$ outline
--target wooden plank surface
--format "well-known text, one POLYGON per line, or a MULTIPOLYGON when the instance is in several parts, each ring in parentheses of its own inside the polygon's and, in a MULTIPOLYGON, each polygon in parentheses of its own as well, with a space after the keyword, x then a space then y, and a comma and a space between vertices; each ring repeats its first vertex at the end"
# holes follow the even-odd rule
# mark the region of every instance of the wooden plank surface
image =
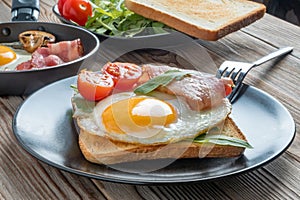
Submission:
POLYGON ((267 43, 275 47, 292 46, 295 48, 293 54, 297 56, 299 59, 300 55, 300 42, 299 37, 300 33, 299 26, 289 23, 283 20, 270 15, 266 15, 263 20, 260 20, 245 28, 242 31, 267 43))
MULTIPOLYGON (((282 156, 261 168, 242 175, 215 181, 195 184, 167 186, 140 186, 112 183, 88 178, 69 173, 43 163, 33 157, 18 145, 12 131, 12 122, 13 116, 19 105, 24 101, 24 97, 10 96, 0 97, 0 199, 127 199, 131 200, 140 199, 240 199, 300 199, 300 139, 299 132, 290 148, 282 156)), ((274 62, 267 63, 252 71, 246 81, 250 84, 262 89, 274 96, 286 106, 294 118, 298 130, 300 130, 300 92, 299 87, 300 77, 300 29, 293 25, 286 23, 279 24, 274 17, 266 15, 263 19, 251 25, 216 42, 197 41, 207 49, 217 66, 225 60, 247 61, 251 62, 272 51, 278 47, 295 46, 294 52, 285 59, 280 61, 273 67, 274 62), (272 76, 276 74, 281 76, 272 76), (268 74, 271 69, 272 73, 268 74)), ((56 0, 41 0, 41 8, 40 21, 60 22, 52 13, 51 7, 55 4, 56 0)), ((0 3, 1 14, 0 21, 9 21, 11 0, 5 0, 0 3)), ((171 63, 180 64, 177 57, 163 57, 166 55, 157 55, 171 63)), ((146 58, 142 57, 140 61, 146 58)))

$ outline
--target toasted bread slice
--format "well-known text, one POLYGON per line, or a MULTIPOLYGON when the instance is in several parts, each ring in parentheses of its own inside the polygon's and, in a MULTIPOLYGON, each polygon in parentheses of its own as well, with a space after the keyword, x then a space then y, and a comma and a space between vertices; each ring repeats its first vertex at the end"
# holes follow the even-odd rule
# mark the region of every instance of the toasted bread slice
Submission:
POLYGON ((246 26, 263 17, 266 10, 265 6, 263 4, 245 0, 194 0, 190 1, 182 0, 125 0, 125 4, 128 9, 147 18, 161 22, 177 30, 197 38, 214 41, 230 33, 238 30, 246 26))
MULTIPOLYGON (((244 152, 244 148, 234 146, 222 145, 218 145, 207 143, 199 143, 183 141, 166 145, 144 146, 120 142, 113 142, 102 136, 96 135, 91 133, 82 127, 81 128, 80 118, 77 118, 77 124, 80 130, 79 139, 79 146, 85 158, 91 162, 101 164, 112 164, 144 160, 162 159, 171 158, 175 159, 184 158, 201 158, 205 157, 216 158, 235 157, 240 156, 244 152)), ((247 141, 245 137, 230 117, 225 120, 222 134, 247 141)))

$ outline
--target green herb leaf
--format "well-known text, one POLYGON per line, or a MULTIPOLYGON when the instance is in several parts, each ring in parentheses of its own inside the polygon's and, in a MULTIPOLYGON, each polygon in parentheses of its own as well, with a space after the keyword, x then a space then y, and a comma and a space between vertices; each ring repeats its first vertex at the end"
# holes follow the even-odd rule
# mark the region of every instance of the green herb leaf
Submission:
POLYGON ((77 94, 72 97, 72 102, 75 104, 76 108, 76 113, 74 113, 74 115, 78 115, 78 116, 87 114, 88 113, 92 113, 96 104, 96 102, 90 101, 87 100, 82 97, 78 94, 77 94))
POLYGON ((74 89, 72 90, 76 93, 75 94, 79 93, 78 89, 76 85, 72 84, 71 86, 70 84, 71 89, 74 89))
POLYGON ((141 85, 134 90, 134 93, 141 94, 147 94, 151 92, 160 86, 165 86, 175 79, 178 80, 182 79, 185 76, 191 73, 190 71, 171 70, 169 70, 164 73, 151 79, 145 83, 141 85))
POLYGON ((210 135, 204 134, 197 137, 193 140, 193 142, 200 143, 211 143, 221 145, 226 145, 239 147, 246 148, 253 148, 248 142, 237 138, 231 137, 224 135, 210 135))

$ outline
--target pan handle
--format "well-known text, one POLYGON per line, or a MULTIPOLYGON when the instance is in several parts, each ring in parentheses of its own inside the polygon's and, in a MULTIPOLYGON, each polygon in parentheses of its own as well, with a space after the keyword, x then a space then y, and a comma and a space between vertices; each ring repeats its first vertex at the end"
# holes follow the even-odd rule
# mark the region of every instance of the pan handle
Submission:
POLYGON ((12 21, 37 21, 39 16, 39 0, 12 0, 12 7, 11 11, 12 15, 12 21))

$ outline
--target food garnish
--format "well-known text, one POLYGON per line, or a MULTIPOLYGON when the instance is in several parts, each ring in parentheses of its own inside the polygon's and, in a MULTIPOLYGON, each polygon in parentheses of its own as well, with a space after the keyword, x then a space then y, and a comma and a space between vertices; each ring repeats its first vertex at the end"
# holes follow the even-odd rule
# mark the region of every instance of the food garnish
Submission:
POLYGON ((170 82, 174 80, 174 79, 179 80, 191 73, 190 71, 171 70, 169 70, 164 73, 151 79, 138 87, 134 90, 134 93, 141 94, 147 94, 151 92, 157 88, 161 86, 165 86, 169 84, 170 82))
POLYGON ((148 33, 150 34, 162 33, 166 32, 163 28, 167 27, 163 23, 151 20, 141 16, 127 9, 124 3, 124 0, 93 0, 94 4, 98 6, 98 7, 94 9, 94 13, 93 17, 89 18, 87 23, 85 27, 92 31, 93 31, 99 34, 118 36, 132 37, 137 35, 142 32, 146 29, 153 33, 148 33))
POLYGON ((142 74, 142 70, 140 66, 130 63, 112 62, 114 63, 108 62, 107 64, 103 66, 102 70, 102 73, 110 75, 114 81, 115 86, 114 87, 119 90, 124 91, 132 89, 138 81, 142 74))
POLYGON ((98 101, 106 97, 112 93, 112 90, 115 90, 119 92, 132 90, 138 81, 142 74, 142 69, 137 65, 130 63, 113 62, 113 63, 109 62, 103 66, 101 72, 95 72, 86 70, 82 70, 78 76, 78 80, 77 87, 79 93, 85 98, 91 101, 98 101))
POLYGON ((112 77, 106 74, 99 73, 85 70, 81 70, 81 71, 78 76, 77 83, 77 87, 80 94, 86 99, 92 101, 98 101, 106 97, 110 94, 113 89, 114 83, 112 77))
POLYGON ((203 135, 200 135, 193 140, 193 142, 198 143, 209 143, 221 145, 226 145, 240 147, 244 148, 248 148, 252 149, 253 148, 247 141, 243 140, 237 138, 224 135, 219 134, 217 135, 201 134, 203 135))

